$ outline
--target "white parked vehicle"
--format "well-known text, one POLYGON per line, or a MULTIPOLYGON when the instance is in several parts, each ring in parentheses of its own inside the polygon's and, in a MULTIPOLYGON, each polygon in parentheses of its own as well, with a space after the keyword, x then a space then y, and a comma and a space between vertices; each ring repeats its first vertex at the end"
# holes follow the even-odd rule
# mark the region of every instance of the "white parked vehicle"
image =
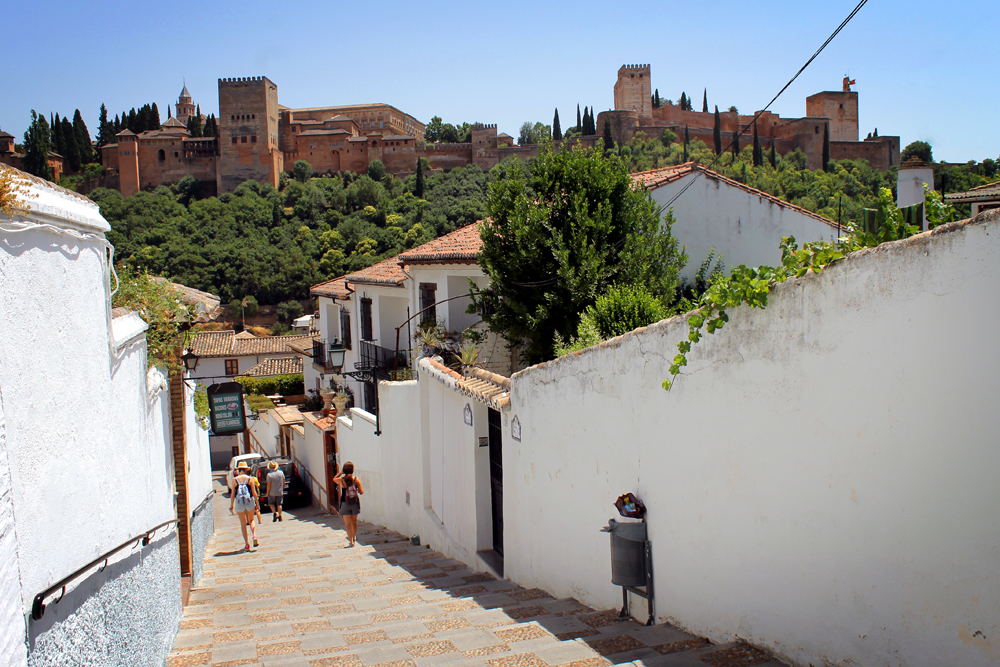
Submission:
POLYGON ((238 464, 245 463, 249 468, 258 460, 264 457, 258 453, 251 453, 249 454, 243 454, 233 457, 230 461, 226 476, 227 485, 231 494, 235 486, 235 471, 238 464))

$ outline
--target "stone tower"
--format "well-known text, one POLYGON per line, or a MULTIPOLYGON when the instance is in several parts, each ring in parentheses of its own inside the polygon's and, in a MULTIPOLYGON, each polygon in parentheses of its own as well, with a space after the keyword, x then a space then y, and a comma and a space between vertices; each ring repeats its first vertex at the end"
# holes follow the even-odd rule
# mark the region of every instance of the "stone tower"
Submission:
POLYGON ((188 90, 185 83, 175 106, 175 116, 179 122, 186 126, 189 117, 195 115, 196 111, 196 107, 188 90))
POLYGON ((845 91, 841 92, 828 91, 815 94, 806 98, 806 116, 813 118, 828 118, 830 123, 830 141, 844 141, 857 142, 859 138, 858 103, 858 93, 854 91, 845 91))
POLYGON ((488 170, 498 163, 498 138, 497 125, 476 123, 471 129, 471 141, 473 152, 473 162, 484 170, 488 170))
POLYGON ((123 197, 127 197, 137 193, 139 191, 138 140, 137 135, 126 129, 117 134, 117 144, 119 156, 119 188, 123 197))
POLYGON ((618 72, 618 79, 614 87, 614 100, 615 110, 626 110, 636 112, 640 118, 652 118, 652 109, 650 71, 650 64, 642 65, 623 65, 618 72))
POLYGON ((244 181, 251 179, 277 187, 279 176, 283 168, 283 157, 278 144, 278 98, 276 85, 265 77, 219 78, 219 151, 217 175, 218 193, 231 192, 244 181))

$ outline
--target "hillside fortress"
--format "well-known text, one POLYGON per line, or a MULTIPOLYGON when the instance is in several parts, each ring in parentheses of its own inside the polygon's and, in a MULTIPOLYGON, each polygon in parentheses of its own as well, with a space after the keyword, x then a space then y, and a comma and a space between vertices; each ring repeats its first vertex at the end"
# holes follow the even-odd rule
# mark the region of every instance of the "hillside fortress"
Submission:
MULTIPOLYGON (((126 129, 117 135, 118 142, 102 147, 103 166, 117 177, 119 188, 124 196, 175 182, 190 174, 219 193, 232 192, 240 183, 251 179, 276 186, 282 171, 290 172, 296 160, 307 160, 317 173, 350 171, 363 174, 374 160, 381 160, 389 174, 404 175, 415 172, 417 158, 426 158, 430 169, 449 169, 476 163, 485 171, 511 155, 538 156, 538 146, 516 146, 510 135, 498 134, 496 124, 475 124, 469 143, 424 143, 425 124, 395 107, 384 103, 290 109, 279 104, 277 85, 264 76, 218 79, 219 113, 219 137, 191 137, 185 122, 197 107, 185 84, 176 104, 176 116, 163 123, 160 128, 137 135, 126 129)), ((830 159, 862 158, 881 171, 899 162, 899 137, 877 136, 858 141, 858 97, 845 78, 844 92, 820 92, 806 99, 806 118, 785 119, 768 111, 756 121, 762 148, 784 154, 799 148, 806 154, 809 168, 821 167, 825 125, 830 125, 830 159)), ((597 114, 596 135, 572 138, 588 146, 602 138, 605 123, 610 123, 615 141, 625 144, 639 131, 656 138, 666 129, 688 129, 691 137, 713 145, 714 113, 687 111, 671 105, 653 107, 649 64, 621 66, 614 88, 614 109, 597 114)), ((720 113, 724 144, 728 145, 733 132, 748 128, 754 117, 726 111, 720 113)))
MULTIPOLYGON (((817 93, 806 98, 806 116, 801 118, 783 118, 769 111, 762 113, 756 123, 762 148, 768 152, 772 144, 779 155, 799 149, 806 153, 808 169, 821 169, 824 138, 824 125, 829 125, 830 160, 865 159, 874 169, 883 170, 899 164, 900 140, 898 136, 879 136, 877 130, 859 142, 858 93, 849 89, 853 82, 844 76, 842 91, 829 91, 817 93)), ((650 64, 621 66, 614 88, 614 110, 600 113, 597 122, 598 135, 602 135, 604 122, 611 122, 615 141, 627 143, 640 131, 657 138, 667 128, 677 131, 687 129, 692 140, 700 139, 710 147, 714 145, 714 112, 682 110, 680 106, 666 104, 654 108, 650 64)), ((752 141, 754 115, 741 115, 736 111, 720 111, 723 147, 730 145, 734 131, 747 130, 741 138, 741 145, 746 146, 752 141)))

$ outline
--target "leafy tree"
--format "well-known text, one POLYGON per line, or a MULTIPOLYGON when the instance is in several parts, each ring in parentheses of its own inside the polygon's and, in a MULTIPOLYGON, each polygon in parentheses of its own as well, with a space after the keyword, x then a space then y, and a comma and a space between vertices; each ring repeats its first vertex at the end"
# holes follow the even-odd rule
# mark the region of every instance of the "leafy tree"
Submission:
POLYGON ((381 181, 385 178, 386 170, 384 163, 380 160, 374 160, 369 164, 368 171, 368 176, 375 181, 381 181))
POLYGON ((714 125, 713 134, 715 154, 719 157, 722 153, 721 121, 721 120, 717 104, 715 108, 714 125))
POLYGON ((98 136, 97 143, 99 149, 105 145, 112 143, 116 141, 114 124, 108 121, 108 114, 106 106, 102 103, 100 108, 98 136))
POLYGON ((73 119, 73 124, 74 132, 80 154, 81 163, 89 163, 93 162, 93 148, 90 133, 83 119, 79 109, 76 108, 73 119))
POLYGON ((677 284, 677 272, 685 259, 669 231, 670 221, 662 225, 659 210, 646 191, 634 191, 626 163, 615 155, 577 146, 567 151, 554 152, 545 148, 527 171, 519 160, 497 166, 504 174, 490 184, 482 236, 483 244, 480 265, 492 281, 487 290, 473 290, 471 312, 484 312, 491 329, 513 343, 524 342, 527 362, 534 363, 553 358, 556 335, 564 340, 577 330, 582 312, 614 284, 645 286, 657 299, 671 299, 677 284))
POLYGON ((916 157, 929 164, 933 164, 932 152, 932 148, 929 143, 922 141, 914 141, 906 146, 903 150, 900 156, 900 160, 904 161, 912 157, 916 157))
POLYGON ((199 137, 203 136, 203 129, 200 115, 196 113, 188 117, 187 124, 187 128, 192 137, 199 137))
POLYGON ((276 311, 280 321, 290 323, 302 315, 304 311, 303 307, 300 301, 296 300, 291 300, 280 303, 277 307, 276 311))
POLYGON ((310 163, 304 160, 298 160, 293 164, 292 174, 295 180, 299 181, 301 183, 307 182, 312 176, 313 171, 310 163))
POLYGON ((413 193, 419 198, 423 198, 425 187, 424 164, 424 158, 417 158, 416 165, 416 172, 415 183, 413 193))
POLYGON ((997 162, 990 158, 986 158, 981 164, 982 172, 984 176, 988 178, 992 178, 996 175, 997 171, 997 162))
POLYGON ((551 136, 551 132, 550 127, 539 122, 533 124, 530 122, 526 122, 521 125, 518 141, 518 145, 532 145, 541 144, 548 140, 551 136))
POLYGON ((25 171, 36 176, 50 180, 52 176, 51 170, 48 164, 48 154, 52 149, 49 123, 45 120, 44 115, 37 114, 35 110, 31 110, 32 120, 24 135, 23 142, 25 154, 23 165, 25 171))
POLYGON ((58 113, 55 113, 54 119, 50 113, 50 132, 52 149, 60 155, 64 155, 65 149, 65 138, 63 134, 63 127, 58 113))
POLYGON ((702 112, 704 113, 708 113, 709 109, 708 110, 707 97, 707 86, 704 90, 703 95, 703 107, 702 112))
POLYGON ((753 139, 752 158, 754 167, 759 167, 763 165, 763 154, 758 134, 757 123, 754 121, 753 128, 753 139))
POLYGON ((576 336, 565 345, 560 338, 555 341, 556 354, 559 356, 591 346, 656 322, 667 317, 670 311, 642 285, 614 285, 604 294, 598 297, 593 305, 588 307, 581 317, 576 336))
POLYGON ((769 160, 772 169, 777 169, 777 164, 775 146, 772 138, 769 160))
POLYGON ((553 122, 552 127, 552 139, 557 141, 563 138, 559 119, 558 108, 556 108, 554 114, 553 122))
POLYGON ((830 142, 829 123, 824 124, 824 132, 822 152, 822 169, 825 171, 829 171, 830 165, 830 142))

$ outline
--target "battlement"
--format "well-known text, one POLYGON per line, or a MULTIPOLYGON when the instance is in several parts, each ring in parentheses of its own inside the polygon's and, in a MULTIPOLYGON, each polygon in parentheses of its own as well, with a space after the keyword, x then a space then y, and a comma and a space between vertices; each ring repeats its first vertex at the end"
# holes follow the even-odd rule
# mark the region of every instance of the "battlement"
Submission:
POLYGON ((496 129, 498 124, 491 124, 475 123, 472 127, 473 130, 496 129))
POLYGON ((260 76, 258 77, 247 77, 225 78, 219 78, 218 81, 220 84, 227 83, 241 83, 260 82, 264 81, 266 77, 260 76))
POLYGON ((620 68, 619 73, 623 70, 636 70, 634 71, 643 70, 649 70, 650 66, 649 64, 625 64, 620 68))

